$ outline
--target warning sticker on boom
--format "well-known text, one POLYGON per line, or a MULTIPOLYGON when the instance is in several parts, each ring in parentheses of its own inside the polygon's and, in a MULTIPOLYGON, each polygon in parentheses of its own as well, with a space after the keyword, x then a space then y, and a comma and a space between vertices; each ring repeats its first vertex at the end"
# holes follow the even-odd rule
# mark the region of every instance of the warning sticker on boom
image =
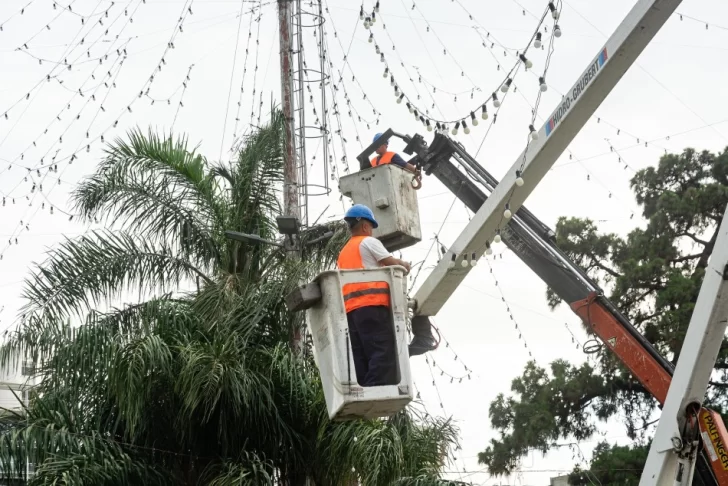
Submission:
POLYGON ((724 470, 728 470, 728 452, 726 445, 721 436, 725 429, 717 424, 715 419, 710 411, 704 409, 701 413, 700 417, 702 422, 701 433, 705 440, 705 435, 707 435, 710 441, 711 448, 706 447, 713 462, 719 460, 721 465, 724 470), (712 455, 710 448, 714 449, 712 455))
POLYGON ((567 113, 569 112, 572 105, 586 89, 606 62, 608 58, 607 48, 605 46, 593 63, 586 71, 574 87, 571 92, 565 95, 561 103, 554 113, 545 125, 546 136, 548 137, 567 113))

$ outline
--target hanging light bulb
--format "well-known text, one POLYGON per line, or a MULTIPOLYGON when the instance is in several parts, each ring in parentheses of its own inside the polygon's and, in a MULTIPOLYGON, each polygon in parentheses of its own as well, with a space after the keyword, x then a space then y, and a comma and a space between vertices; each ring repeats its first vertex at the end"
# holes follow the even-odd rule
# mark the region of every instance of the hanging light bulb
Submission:
POLYGON ((544 77, 539 77, 540 89, 541 92, 546 92, 548 88, 545 82, 545 81, 544 77))
POLYGON ((433 127, 431 126, 430 121, 428 118, 425 122, 427 129, 428 132, 432 132, 433 131, 433 127))
POLYGON ((558 24, 556 24, 554 28, 554 34, 557 38, 561 37, 562 33, 562 32, 558 24))
POLYGON ((542 36, 541 32, 538 32, 534 41, 534 47, 538 49, 539 48, 541 48, 542 42, 542 36))
POLYGON ((360 7, 360 20, 364 20, 365 16, 364 18, 364 12, 363 7, 364 6, 360 7))
POLYGON ((410 113, 414 112, 413 111, 413 109, 410 103, 408 102, 407 101, 406 105, 410 113))
POLYGON ((419 120, 421 118, 417 110, 415 109, 414 108, 413 112, 415 120, 419 120))
POLYGON ((526 58, 524 54, 520 54, 519 57, 520 59, 524 64, 526 68, 526 69, 530 69, 533 65, 533 64, 530 60, 526 58))
POLYGON ((384 63, 385 62, 385 58, 383 53, 381 53, 380 60, 380 62, 384 63))
POLYGON ((441 130, 441 126, 439 122, 437 122, 435 128, 437 133, 439 133, 441 130))
POLYGON ((548 7, 550 9, 552 17, 554 20, 558 20, 559 14, 553 2, 549 2, 548 7))
POLYGON ((373 35, 374 34, 370 32, 370 34, 368 40, 369 43, 372 43, 374 38, 373 35))
POLYGON ((482 110, 481 117, 483 120, 487 120, 489 116, 487 110, 486 104, 483 104, 482 106, 482 110))
POLYGON ((451 260, 448 264, 448 268, 452 269, 453 268, 455 267, 456 257, 456 256, 457 255, 453 254, 451 260))
POLYGON ((460 122, 456 122, 455 126, 454 127, 451 132, 453 136, 458 134, 458 129, 460 126, 460 122))
POLYGON ((486 241, 486 255, 491 255, 493 253, 489 242, 486 241))
POLYGON ((377 54, 381 54, 381 51, 378 45, 375 45, 375 51, 377 54))
POLYGON ((502 241, 500 233, 500 230, 497 230, 493 240, 495 243, 499 243, 502 241))
POLYGON ((395 81, 393 75, 390 75, 390 84, 391 86, 395 86, 395 81))
POLYGON ((503 93, 506 93, 509 89, 512 82, 512 79, 509 77, 504 84, 500 88, 503 93))
POLYGON ((375 5, 374 10, 375 12, 379 12, 380 7, 380 3, 378 0, 375 5))
POLYGON ((470 134, 470 129, 467 125, 465 120, 462 121, 463 130, 466 135, 469 134, 470 134))
POLYGON ((504 213, 503 212, 504 218, 508 219, 511 218, 512 214, 508 203, 506 203, 504 213))
POLYGON ((479 122, 475 116, 474 112, 472 112, 470 113, 471 119, 471 123, 473 126, 477 126, 479 122))
POLYGON ((467 257, 463 257, 463 258, 461 262, 461 266, 464 268, 468 266, 469 264, 467 260, 467 257))
POLYGON ((477 264, 477 258, 475 252, 473 252, 471 256, 471 258, 470 263, 472 267, 475 267, 477 264))
POLYGON ((401 104, 404 97, 404 96, 403 92, 399 97, 398 99, 397 97, 397 103, 400 104, 401 104))
POLYGON ((364 21, 364 27, 365 29, 369 29, 371 24, 370 23, 370 18, 368 17, 366 17, 364 21))
POLYGON ((517 179, 516 177, 515 184, 519 187, 523 186, 524 182, 524 181, 522 177, 522 172, 519 170, 517 170, 516 173, 517 179))
POLYGON ((493 102, 494 106, 495 107, 497 108, 501 106, 501 103, 497 96, 495 92, 492 95, 493 102))
POLYGON ((389 72, 388 67, 385 67, 384 74, 383 72, 383 77, 386 78, 388 76, 389 72))
POLYGON ((370 23, 373 25, 376 21, 376 18, 374 10, 371 15, 371 19, 370 23))
POLYGON ((532 140, 538 140, 538 134, 533 125, 531 124, 530 126, 529 124, 530 136, 532 140))

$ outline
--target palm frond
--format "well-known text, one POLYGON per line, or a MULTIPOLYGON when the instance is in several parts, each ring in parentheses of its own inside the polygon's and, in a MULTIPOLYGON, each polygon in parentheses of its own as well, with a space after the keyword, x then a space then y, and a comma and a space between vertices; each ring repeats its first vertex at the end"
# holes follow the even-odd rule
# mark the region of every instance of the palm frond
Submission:
POLYGON ((207 282, 212 282, 202 270, 198 269, 185 259, 174 254, 164 246, 158 249, 144 239, 121 232, 102 231, 85 235, 73 240, 67 240, 56 249, 52 250, 47 261, 36 273, 27 279, 23 295, 28 302, 23 309, 24 313, 42 317, 47 320, 58 320, 68 316, 82 317, 86 311, 96 305, 117 298, 125 290, 135 290, 142 294, 154 294, 178 287, 180 282, 200 278, 207 282))
POLYGON ((149 241, 162 243, 185 253, 196 262, 209 264, 219 258, 221 229, 223 214, 212 178, 204 173, 204 160, 199 156, 187 153, 184 142, 179 141, 175 147, 170 139, 162 141, 151 132, 147 137, 133 131, 130 135, 132 143, 128 145, 121 141, 107 151, 107 156, 96 173, 82 182, 72 195, 77 210, 89 221, 99 217, 132 233, 144 235, 149 241))
POLYGON ((225 461, 220 464, 215 464, 203 473, 203 478, 208 486, 262 486, 275 484, 275 476, 273 464, 269 461, 262 460, 254 453, 245 451, 236 461, 225 461))

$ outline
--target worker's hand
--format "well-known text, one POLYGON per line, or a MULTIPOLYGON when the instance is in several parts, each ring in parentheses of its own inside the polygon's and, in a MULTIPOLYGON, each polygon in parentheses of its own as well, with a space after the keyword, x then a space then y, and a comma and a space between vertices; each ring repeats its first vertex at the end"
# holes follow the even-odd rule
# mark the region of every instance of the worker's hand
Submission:
POLYGON ((407 262, 400 260, 399 264, 405 268, 406 270, 405 275, 409 274, 410 270, 411 270, 411 266, 409 262, 407 262))

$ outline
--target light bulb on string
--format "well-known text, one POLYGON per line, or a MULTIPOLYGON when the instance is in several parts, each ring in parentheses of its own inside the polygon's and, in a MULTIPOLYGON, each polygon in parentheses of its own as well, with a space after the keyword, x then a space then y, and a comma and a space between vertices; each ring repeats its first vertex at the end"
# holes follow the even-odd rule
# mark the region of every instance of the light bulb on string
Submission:
POLYGON ((554 20, 558 20, 559 16, 559 13, 556 8, 553 2, 549 2, 548 7, 550 9, 552 17, 554 20))
POLYGON ((380 8, 380 3, 378 0, 375 5, 374 10, 375 12, 379 12, 380 8))
POLYGON ((371 23, 372 25, 376 22, 376 18, 374 10, 371 15, 370 25, 371 23))
POLYGON ((534 47, 538 49, 539 48, 541 48, 542 42, 542 36, 541 32, 538 32, 534 41, 534 47))
POLYGON ((407 101, 406 106, 411 114, 412 112, 413 114, 413 109, 412 105, 408 102, 407 101))
POLYGON ((530 135, 531 139, 535 141, 536 140, 538 140, 538 134, 533 125, 531 125, 533 124, 529 125, 530 135))
POLYGON ((455 136, 456 135, 458 134, 458 130, 460 126, 460 122, 456 122, 456 123, 454 127, 451 132, 451 134, 455 136))
POLYGON ((453 254, 451 260, 448 264, 448 268, 452 269, 453 268, 455 267, 456 257, 456 256, 457 255, 453 254))
POLYGON ((519 170, 517 170, 516 173, 517 178, 516 176, 515 184, 519 187, 523 186, 524 182, 523 178, 522 177, 522 172, 519 170))
POLYGON ((375 50, 376 54, 381 54, 381 50, 379 46, 377 45, 375 45, 375 50))
POLYGON ((482 106, 482 110, 481 117, 483 120, 487 120, 489 116, 487 110, 486 104, 483 104, 482 106))
POLYGON ((512 214, 508 203, 506 203, 504 212, 503 214, 504 218, 508 219, 511 218, 512 214))
POLYGON ((429 119, 428 118, 425 122, 427 129, 428 132, 432 132, 433 130, 433 128, 431 124, 429 119))
POLYGON ((486 255, 491 255, 493 252, 491 248, 490 243, 486 241, 486 255))
POLYGON ((403 92, 399 97, 398 99, 397 97, 397 103, 400 104, 401 104, 404 97, 404 96, 403 92))
POLYGON ((390 75, 390 84, 391 86, 395 86, 395 81, 393 75, 390 75))
POLYGON ((469 264, 467 260, 467 257, 463 257, 463 258, 461 262, 461 266, 464 268, 468 266, 469 264))
POLYGON ((369 29, 371 24, 370 23, 370 18, 368 17, 366 17, 364 21, 364 27, 365 29, 369 29))
POLYGON ((364 20, 365 18, 365 16, 364 11, 362 6, 360 9, 360 20, 364 20))
POLYGON ((545 81, 544 77, 539 77, 540 91, 542 92, 546 92, 548 87, 545 81))
POLYGON ((386 78, 389 74, 388 66, 387 68, 386 66, 383 74, 383 77, 386 78))
POLYGON ((467 125, 465 120, 463 120, 462 123, 463 128, 463 132, 466 134, 470 134, 470 129, 467 125))
POLYGON ((494 243, 500 243, 502 240, 500 233, 500 230, 496 230, 496 234, 493 239, 494 243))
POLYGON ((501 87, 501 89, 500 87, 501 92, 506 93, 509 89, 512 82, 512 79, 509 77, 501 87))
POLYGON ((368 40, 369 43, 372 43, 374 38, 373 35, 374 34, 370 32, 370 34, 368 40))
POLYGON ((473 126, 477 126, 479 122, 478 121, 474 113, 475 112, 471 112, 470 114, 471 118, 471 123, 473 126))
POLYGON ((524 64, 526 68, 526 69, 530 69, 533 65, 532 61, 526 58, 524 54, 520 54, 519 57, 520 59, 524 64))
POLYGON ((385 62, 385 58, 383 53, 381 53, 380 58, 380 62, 384 63, 385 62))
POLYGON ((497 108, 501 106, 501 103, 497 96, 497 95, 494 91, 492 95, 492 96, 494 107, 496 107, 497 108))
POLYGON ((558 24, 556 24, 554 28, 554 36, 558 38, 561 37, 562 33, 562 32, 558 24))
POLYGON ((477 264, 477 259, 476 254, 474 251, 471 256, 471 258, 470 263, 472 267, 475 267, 477 264))

